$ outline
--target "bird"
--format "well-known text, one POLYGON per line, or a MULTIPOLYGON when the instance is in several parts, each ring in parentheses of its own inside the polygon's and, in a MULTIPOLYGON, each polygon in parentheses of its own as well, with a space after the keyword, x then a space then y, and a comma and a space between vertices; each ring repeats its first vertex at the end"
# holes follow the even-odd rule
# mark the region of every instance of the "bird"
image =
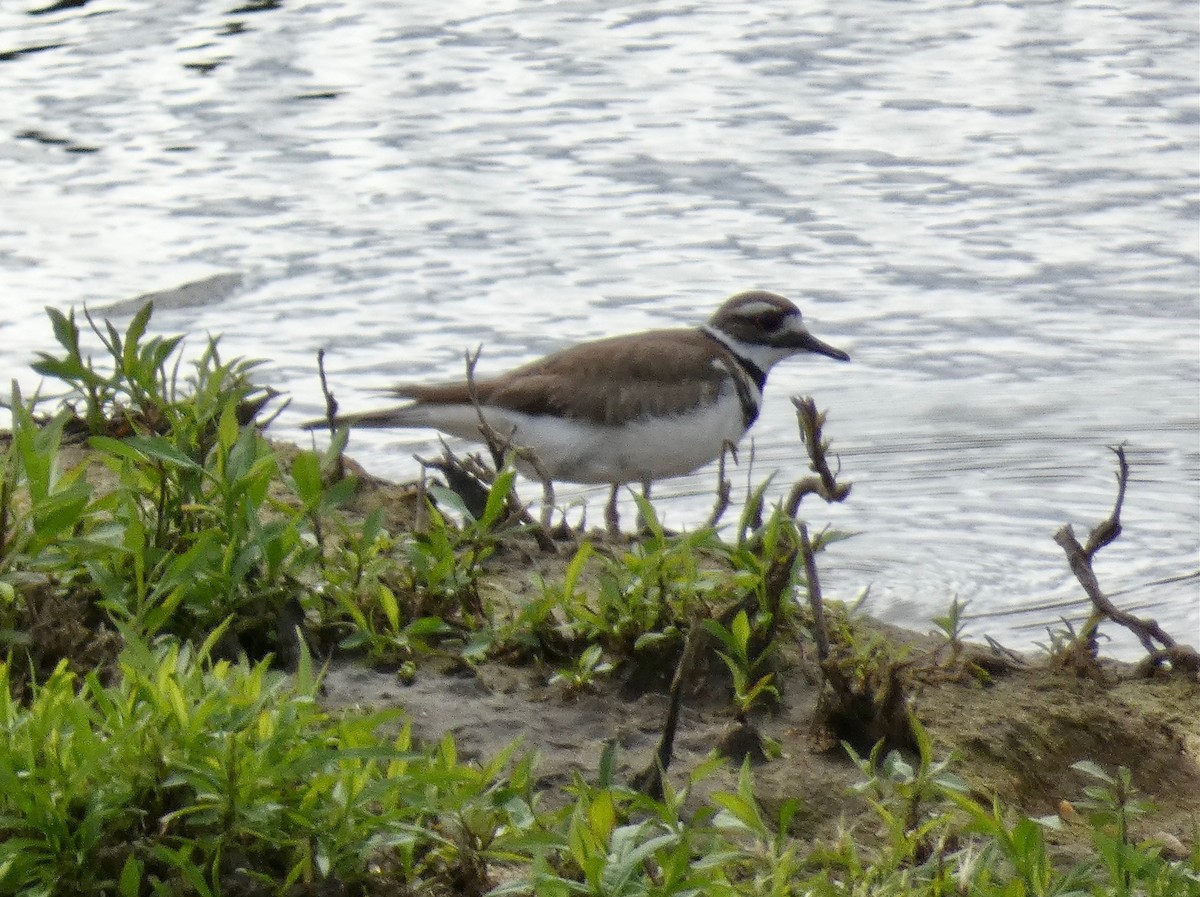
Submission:
POLYGON ((393 397, 408 400, 402 405, 308 422, 308 430, 327 425, 375 428, 430 428, 473 442, 488 441, 480 421, 515 451, 517 470, 534 479, 611 486, 606 518, 610 532, 617 530, 616 503, 619 487, 637 482, 648 492, 651 482, 685 475, 718 458, 729 447, 734 447, 759 417, 767 375, 776 363, 805 352, 849 362, 849 354, 811 335, 796 304, 774 292, 754 288, 731 296, 699 327, 650 330, 574 344, 496 376, 436 384, 404 384, 385 391, 393 397))

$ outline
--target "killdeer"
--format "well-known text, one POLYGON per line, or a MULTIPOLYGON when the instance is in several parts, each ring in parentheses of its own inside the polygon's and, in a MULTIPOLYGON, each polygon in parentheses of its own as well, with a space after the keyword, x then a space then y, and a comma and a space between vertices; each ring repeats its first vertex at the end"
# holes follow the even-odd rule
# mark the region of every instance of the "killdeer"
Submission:
MULTIPOLYGON (((494 432, 518 448, 517 468, 531 478, 613 486, 606 517, 610 530, 615 527, 617 490, 622 484, 641 483, 687 474, 718 458, 728 445, 734 446, 759 416, 768 371, 781 360, 807 351, 848 362, 848 354, 810 335, 795 304, 772 292, 756 290, 735 294, 724 302, 706 323, 696 328, 652 330, 573 345, 498 376, 474 380, 476 407, 467 381, 430 385, 400 385, 387 392, 410 401, 402 406, 341 416, 333 423, 355 427, 428 427, 471 441, 482 441, 480 414, 494 432)), ((329 423, 315 420, 309 429, 329 423)))

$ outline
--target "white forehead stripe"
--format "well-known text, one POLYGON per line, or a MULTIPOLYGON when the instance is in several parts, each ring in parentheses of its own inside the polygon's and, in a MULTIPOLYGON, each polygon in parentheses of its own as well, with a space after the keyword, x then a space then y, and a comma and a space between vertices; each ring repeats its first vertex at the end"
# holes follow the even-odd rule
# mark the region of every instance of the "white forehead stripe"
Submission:
POLYGON ((752 316, 770 312, 785 312, 786 310, 775 303, 762 300, 753 300, 738 305, 736 308, 736 313, 752 316))

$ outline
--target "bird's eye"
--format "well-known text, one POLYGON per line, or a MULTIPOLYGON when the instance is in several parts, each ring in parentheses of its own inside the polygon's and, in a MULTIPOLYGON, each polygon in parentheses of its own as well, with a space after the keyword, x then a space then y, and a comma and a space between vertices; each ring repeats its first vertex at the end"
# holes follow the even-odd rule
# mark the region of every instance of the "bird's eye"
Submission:
POLYGON ((786 316, 783 312, 771 310, 760 313, 757 317, 758 326, 764 331, 771 332, 778 330, 784 322, 786 316))

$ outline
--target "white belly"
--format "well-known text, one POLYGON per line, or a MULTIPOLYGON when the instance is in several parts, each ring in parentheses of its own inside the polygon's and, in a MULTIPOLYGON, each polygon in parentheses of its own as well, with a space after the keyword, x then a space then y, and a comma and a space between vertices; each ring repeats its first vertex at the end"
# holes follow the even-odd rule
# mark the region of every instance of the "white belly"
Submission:
MULTIPOLYGON (((484 412, 489 423, 502 437, 512 433, 512 443, 532 450, 552 480, 589 484, 638 483, 687 474, 716 459, 727 443, 736 444, 745 431, 740 402, 734 394, 724 395, 716 404, 692 413, 616 426, 597 425, 583 421, 492 410, 484 412)), ((471 441, 480 442, 477 417, 473 408, 425 406, 422 423, 471 441)), ((530 465, 517 462, 522 473, 537 479, 537 473, 530 465)))

